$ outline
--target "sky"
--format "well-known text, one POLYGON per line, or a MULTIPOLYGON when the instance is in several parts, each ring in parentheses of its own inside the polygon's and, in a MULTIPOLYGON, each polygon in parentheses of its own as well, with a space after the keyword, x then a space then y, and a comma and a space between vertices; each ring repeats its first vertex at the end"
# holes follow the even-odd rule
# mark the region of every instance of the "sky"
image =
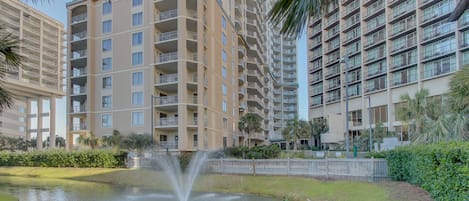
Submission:
MULTIPOLYGON (((308 74, 307 69, 307 41, 306 32, 301 35, 301 36, 297 42, 297 58, 298 74, 299 92, 298 96, 299 100, 299 114, 300 119, 308 119, 308 103, 307 78, 308 74)), ((33 4, 30 0, 26 2, 30 5, 64 24, 65 28, 67 28, 66 23, 66 10, 65 3, 71 0, 63 1, 65 0, 45 0, 41 2, 33 4)), ((66 132, 66 105, 65 98, 57 100, 57 119, 56 128, 57 134, 61 136, 65 136, 66 132)))

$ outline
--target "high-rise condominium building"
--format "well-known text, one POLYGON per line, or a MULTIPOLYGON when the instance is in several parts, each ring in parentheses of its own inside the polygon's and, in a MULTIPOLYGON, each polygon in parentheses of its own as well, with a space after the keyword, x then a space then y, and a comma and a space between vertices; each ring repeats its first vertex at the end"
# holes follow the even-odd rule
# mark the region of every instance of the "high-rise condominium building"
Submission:
MULTIPOLYGON (((272 94, 271 101, 273 103, 267 106, 274 109, 273 110, 273 132, 269 139, 276 140, 282 139, 282 130, 288 121, 294 118, 298 115, 298 90, 296 56, 296 37, 291 36, 281 35, 279 27, 275 27, 271 23, 267 23, 266 35, 267 57, 267 63, 270 68, 271 75, 273 79, 272 88, 272 94)), ((269 0, 264 2, 267 12, 271 9, 276 1, 272 0, 269 0)))
POLYGON ((402 140, 407 140, 408 131, 396 115, 396 109, 402 106, 400 96, 407 93, 413 95, 420 89, 428 89, 431 97, 442 98, 448 91, 448 84, 452 74, 465 64, 469 63, 469 12, 465 13, 458 22, 447 22, 447 18, 455 8, 457 0, 394 0, 390 1, 380 0, 341 0, 336 7, 331 6, 323 17, 312 18, 308 31, 309 41, 309 116, 312 120, 319 118, 328 118, 330 125, 334 125, 335 131, 322 135, 321 139, 324 144, 333 145, 342 143, 345 138, 345 117, 340 114, 345 114, 346 105, 345 96, 345 86, 348 85, 349 106, 349 119, 350 137, 359 135, 361 130, 373 126, 378 122, 382 122, 387 129, 400 134, 402 140))
POLYGON ((273 80, 269 75, 269 67, 266 61, 265 10, 261 2, 250 0, 244 1, 186 0, 165 0, 149 1, 145 0, 107 1, 76 0, 67 4, 69 24, 68 29, 68 116, 69 126, 68 143, 73 144, 74 137, 92 132, 98 136, 111 135, 114 129, 125 135, 131 133, 143 133, 152 134, 156 143, 162 147, 178 151, 189 151, 201 149, 212 150, 245 143, 247 138, 255 144, 265 143, 272 129, 273 109, 266 104, 273 101, 268 98, 272 91, 271 87, 273 80), (248 136, 237 128, 240 117, 248 113, 255 113, 263 119, 261 128, 248 136))
POLYGON ((10 33, 12 37, 19 41, 17 50, 21 56, 22 66, 17 70, 12 70, 6 74, 5 84, 5 88, 15 95, 15 103, 13 107, 4 111, 0 115, 0 133, 4 135, 29 139, 36 134, 37 140, 37 148, 41 149, 43 144, 43 133, 50 133, 50 146, 55 146, 55 116, 56 112, 55 108, 56 98, 65 95, 62 81, 64 28, 61 23, 34 9, 20 1, 12 0, 4 0, 0 2, 0 25, 6 33, 10 33))

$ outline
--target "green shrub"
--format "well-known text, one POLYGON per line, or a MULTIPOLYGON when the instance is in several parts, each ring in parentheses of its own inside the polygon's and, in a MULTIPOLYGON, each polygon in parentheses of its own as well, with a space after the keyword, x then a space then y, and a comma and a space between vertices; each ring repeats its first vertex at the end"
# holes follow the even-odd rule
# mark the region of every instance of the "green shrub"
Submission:
POLYGON ((282 150, 277 146, 279 145, 273 145, 267 146, 263 145, 261 146, 257 146, 249 148, 247 147, 235 147, 227 148, 225 152, 226 156, 238 158, 255 159, 264 159, 277 158, 282 150))
POLYGON ((385 155, 388 162, 389 170, 389 174, 396 180, 404 181, 421 186, 424 189, 428 191, 435 200, 448 201, 465 201, 469 200, 469 142, 461 142, 457 143, 446 143, 430 145, 407 146, 398 148, 390 151, 385 155))
POLYGON ((42 167, 65 167, 88 168, 109 168, 124 167, 125 163, 126 153, 122 152, 117 154, 107 150, 97 150, 75 151, 69 152, 62 150, 47 150, 45 151, 23 152, 0 152, 0 166, 19 166, 42 167))

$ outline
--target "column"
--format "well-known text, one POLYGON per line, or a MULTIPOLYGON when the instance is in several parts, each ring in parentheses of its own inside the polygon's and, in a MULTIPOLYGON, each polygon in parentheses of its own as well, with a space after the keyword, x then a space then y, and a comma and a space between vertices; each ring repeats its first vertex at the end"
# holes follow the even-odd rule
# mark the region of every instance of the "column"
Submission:
POLYGON ((42 125, 43 121, 42 117, 43 109, 43 101, 41 97, 39 97, 37 101, 37 137, 36 139, 37 149, 40 150, 43 148, 42 143, 43 139, 42 132, 42 125))
POLYGON ((31 102, 28 97, 27 99, 26 97, 26 102, 25 100, 26 106, 26 119, 25 121, 26 125, 25 129, 26 133, 25 140, 31 140, 31 102))
POLYGON ((56 131, 55 127, 56 123, 56 99, 55 97, 51 97, 50 100, 50 110, 49 114, 50 122, 49 130, 50 134, 50 148, 55 148, 56 138, 56 131))

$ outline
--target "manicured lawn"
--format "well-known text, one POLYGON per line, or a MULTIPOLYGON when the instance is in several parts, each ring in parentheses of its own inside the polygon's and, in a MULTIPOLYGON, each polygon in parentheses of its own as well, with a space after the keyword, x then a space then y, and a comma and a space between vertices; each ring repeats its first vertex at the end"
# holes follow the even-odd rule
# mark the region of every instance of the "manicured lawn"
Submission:
MULTIPOLYGON (((384 185, 377 183, 342 181, 322 181, 310 178, 298 177, 266 176, 224 175, 203 175, 198 179, 194 188, 195 191, 203 191, 252 194, 280 198, 288 197, 291 200, 298 200, 325 201, 329 200, 340 201, 395 201, 412 199, 412 193, 404 193, 401 198, 390 195, 399 190, 395 185, 384 185)), ((66 179, 128 185, 141 186, 164 190, 169 190, 169 185, 165 182, 161 182, 166 180, 162 174, 153 171, 143 170, 84 168, 39 168, 16 167, 12 168, 0 168, 0 175, 7 176, 13 176, 55 179, 66 179)))
POLYGON ((19 200, 14 197, 5 193, 1 192, 0 193, 0 200, 3 201, 16 201, 19 200))

